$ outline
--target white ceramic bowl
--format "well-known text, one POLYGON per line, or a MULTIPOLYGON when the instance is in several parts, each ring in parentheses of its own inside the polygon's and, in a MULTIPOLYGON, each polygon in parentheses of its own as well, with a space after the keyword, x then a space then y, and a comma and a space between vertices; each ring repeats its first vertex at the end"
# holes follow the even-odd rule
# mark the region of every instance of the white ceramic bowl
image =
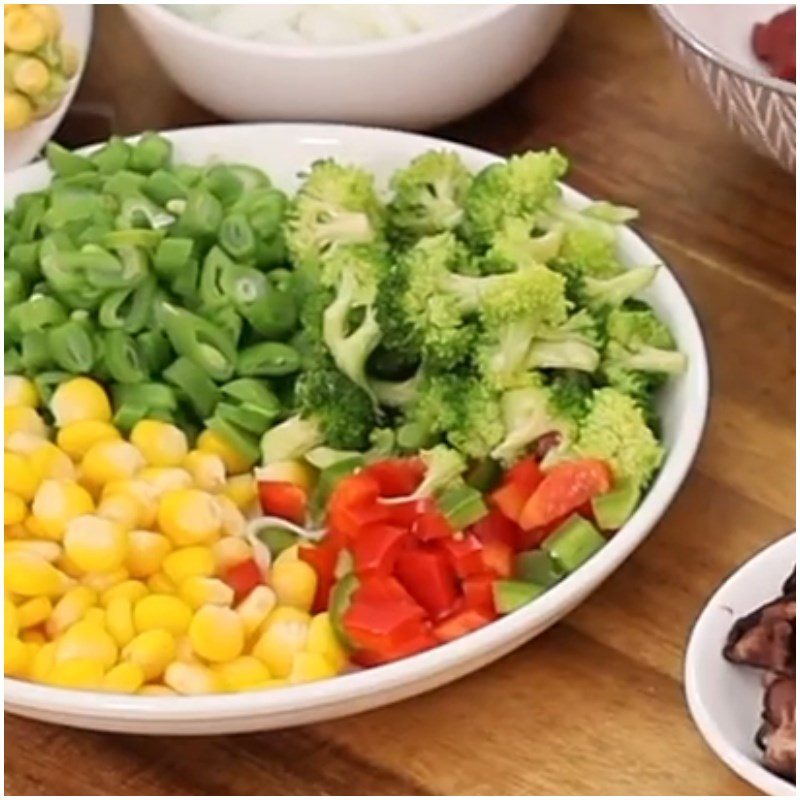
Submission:
POLYGON ((48 141, 61 122, 71 102, 82 76, 88 56, 92 30, 93 8, 91 4, 55 4, 62 18, 64 29, 64 39, 75 46, 79 54, 80 64, 78 73, 71 81, 66 94, 58 108, 49 116, 18 131, 4 133, 4 167, 6 171, 18 168, 34 159, 48 141))
POLYGON ((685 688, 690 711, 700 731, 713 751, 734 771, 755 787, 770 795, 796 795, 795 786, 761 766, 761 754, 753 739, 760 724, 764 690, 762 682, 763 671, 729 663, 722 657, 722 651, 733 622, 780 595, 783 584, 791 571, 797 556, 797 538, 795 533, 783 538, 761 551, 729 577, 716 592, 700 615, 692 631, 685 662, 685 688))
POLYGON ((793 83, 771 77, 766 68, 753 54, 750 42, 753 24, 766 22, 788 6, 775 4, 678 5, 653 5, 665 32, 669 46, 680 60, 690 80, 702 89, 731 128, 735 130, 758 152, 774 159, 787 171, 795 173, 796 125, 796 89, 793 83))
POLYGON ((313 120, 369 124, 416 129, 432 127, 465 114, 494 100, 522 79, 545 56, 560 29, 569 7, 565 5, 491 5, 447 27, 403 37, 349 46, 287 46, 244 41, 218 35, 173 14, 159 5, 126 4, 124 8, 165 70, 186 95, 225 118, 239 120, 313 120))
MULTIPOLYGON (((424 653, 388 665, 302 686, 242 694, 182 698, 108 695, 59 689, 13 680, 5 680, 5 710, 57 723, 104 730, 143 733, 197 734, 263 730, 301 724, 352 714, 415 695, 453 680, 495 660, 545 630, 585 599, 644 539, 668 507, 690 467, 704 426, 708 396, 707 362, 702 335, 690 303, 670 270, 663 268, 648 292, 648 298, 674 331, 679 347, 689 356, 688 372, 668 384, 662 398, 663 427, 668 454, 654 485, 628 523, 589 562, 536 601, 478 631, 424 653)), ((267 170, 277 184, 290 190, 297 185, 297 173, 319 158, 330 156, 371 169, 384 185, 389 174, 424 150, 446 146, 458 153, 475 171, 499 159, 489 153, 427 137, 385 130, 329 125, 291 124, 197 127, 167 134, 175 144, 177 159, 203 163, 213 157, 254 164, 267 170)), ((6 202, 10 203, 17 194, 44 186, 48 178, 47 165, 39 163, 5 176, 6 202)), ((655 263, 659 258, 641 238, 628 229, 621 231, 621 251, 627 264, 655 263)), ((589 201, 582 194, 565 187, 564 198, 579 207, 589 201)))

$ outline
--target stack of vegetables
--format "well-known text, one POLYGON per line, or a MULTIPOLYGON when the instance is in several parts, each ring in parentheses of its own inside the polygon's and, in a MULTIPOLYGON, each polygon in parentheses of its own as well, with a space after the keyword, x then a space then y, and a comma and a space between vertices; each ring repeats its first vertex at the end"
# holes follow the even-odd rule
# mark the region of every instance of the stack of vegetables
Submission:
MULTIPOLYGON (((36 490, 6 495, 6 545, 25 551, 6 566, 13 620, 31 596, 41 606, 78 587, 91 591, 94 622, 113 636, 103 598, 110 592, 156 593, 231 621, 245 600, 216 561, 186 591, 158 565, 154 574, 138 575, 123 561, 74 564, 68 543, 164 541, 173 549, 217 544, 237 548, 254 583, 249 589, 277 599, 230 659, 260 659, 265 671, 250 686, 336 674, 349 658, 360 666, 383 663, 454 638, 530 601, 585 562, 631 514, 662 463, 656 396, 663 381, 686 366, 668 329, 638 295, 655 279, 656 266, 624 267, 617 254, 616 227, 634 216, 632 210, 598 202, 578 212, 562 202, 558 182, 568 164, 556 150, 516 156, 473 175, 453 152, 427 152, 393 175, 385 203, 368 172, 329 160, 313 163, 291 199, 253 166, 219 163, 201 167, 174 163, 169 140, 146 133, 134 145, 115 138, 86 157, 50 144, 47 154, 55 178, 47 189, 20 196, 5 217, 5 369, 46 403, 45 421, 25 401, 6 410, 8 456, 20 456, 55 423, 65 474, 49 475, 51 455, 36 474, 36 490), (71 426, 60 419, 61 392, 86 378, 91 375, 111 395, 101 415, 84 419, 92 448, 71 444, 71 426), (44 507, 71 508, 65 499, 36 501, 54 477, 75 482, 78 521, 44 529, 39 520, 44 507), (252 465, 261 458, 255 474, 261 511, 242 503, 228 534, 219 516, 229 484, 256 494, 252 465), (164 508, 215 530, 203 542, 172 537, 164 508), (138 501, 119 505, 157 510, 123 514, 104 495, 120 479, 136 484, 138 501), (139 486, 153 469, 188 475, 191 484, 147 490, 139 486), (18 590, 32 561, 50 575, 49 588, 33 596, 18 590), (279 663, 259 644, 282 613, 293 636, 275 637, 279 663), (163 447, 181 442, 169 465, 149 463, 150 435, 163 447), (214 486, 201 484, 209 455, 220 457, 214 468, 214 486), (192 512, 175 507, 174 491, 191 493, 192 512), (20 441, 9 448, 8 425, 20 441)), ((143 690, 208 691, 220 688, 214 659, 181 640, 192 613, 176 612, 176 658, 198 677, 188 690, 168 672, 145 673, 143 690)), ((45 621, 15 624, 12 673, 52 681, 50 661, 35 671, 27 647, 58 645, 48 610, 45 621)))

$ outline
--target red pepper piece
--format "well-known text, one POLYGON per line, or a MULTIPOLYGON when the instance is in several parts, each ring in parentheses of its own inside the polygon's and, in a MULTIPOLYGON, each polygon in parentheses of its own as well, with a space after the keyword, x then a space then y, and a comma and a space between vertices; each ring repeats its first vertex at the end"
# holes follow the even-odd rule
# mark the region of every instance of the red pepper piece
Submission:
POLYGON ((483 545, 479 539, 471 534, 460 539, 450 538, 441 541, 440 546, 447 555, 452 566, 457 576, 463 579, 480 573, 485 570, 483 545))
POLYGON ((354 652, 351 656, 351 660, 360 666, 371 667, 391 662, 418 653, 436 646, 439 642, 426 627, 410 638, 392 648, 385 648, 380 652, 361 650, 354 652))
POLYGON ((252 589, 264 582, 261 571, 254 559, 250 558, 230 567, 226 570, 223 576, 223 580, 234 590, 235 600, 239 601, 248 595, 252 589))
POLYGON ((483 562, 485 570, 492 573, 497 577, 502 578, 508 578, 512 577, 513 571, 514 549, 505 542, 498 540, 483 542, 483 562))
POLYGON ((380 487, 380 497, 400 497, 411 494, 418 488, 424 476, 425 468, 421 458, 389 458, 374 463, 364 469, 363 473, 375 479, 380 487))
POLYGON ((396 577, 413 598, 424 608, 433 619, 438 619, 450 612, 458 597, 455 573, 444 553, 420 548, 404 550, 398 558, 395 570, 396 577))
POLYGON ((493 584, 497 578, 492 574, 483 573, 467 577, 462 583, 462 590, 464 597, 464 608, 477 611, 492 618, 497 616, 494 601, 493 584))
POLYGON ((413 604, 401 601, 374 603, 364 602, 355 595, 343 618, 343 625, 350 641, 360 650, 372 651, 378 654, 392 653, 425 630, 426 623, 420 618, 417 607, 413 604))
POLYGON ((451 539, 456 532, 442 513, 434 509, 420 514, 412 524, 411 531, 417 539, 423 542, 428 542, 443 539, 451 539))
POLYGON ((336 566, 342 549, 340 544, 333 538, 327 538, 317 545, 301 545, 298 550, 298 558, 313 567, 317 576, 317 585, 311 611, 316 614, 328 609, 331 590, 336 580, 335 575, 336 566))
POLYGON ((520 538, 521 534, 520 528, 497 509, 492 509, 489 513, 473 525, 470 530, 481 542, 500 541, 515 550, 519 549, 520 538))
POLYGON ((302 525, 306 519, 307 501, 307 494, 303 488, 292 483, 281 481, 258 481, 258 490, 260 503, 263 513, 280 517, 302 525))
POLYGON ((458 612, 436 625, 433 630, 433 635, 439 642, 445 642, 453 640, 482 627, 492 621, 493 617, 473 609, 467 609, 458 612))
POLYGON ((360 534, 351 547, 354 559, 354 567, 356 574, 360 577, 370 574, 387 576, 392 573, 396 561, 404 542, 410 536, 405 528, 384 524, 368 526, 360 534))

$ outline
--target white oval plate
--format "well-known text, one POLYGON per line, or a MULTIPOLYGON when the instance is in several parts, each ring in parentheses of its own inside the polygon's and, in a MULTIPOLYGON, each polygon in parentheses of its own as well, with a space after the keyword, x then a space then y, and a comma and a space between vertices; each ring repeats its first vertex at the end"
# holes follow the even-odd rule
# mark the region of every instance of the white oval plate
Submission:
MULTIPOLYGON (((544 631, 579 604, 632 553, 664 513, 679 488, 694 457, 705 422, 708 397, 708 372, 703 338, 690 303, 670 270, 663 268, 646 295, 673 330, 679 346, 690 358, 686 373, 668 384, 660 400, 667 455, 661 472, 633 517, 596 556, 572 575, 531 604, 451 643, 391 664, 302 686, 241 694, 192 697, 159 697, 112 695, 65 690, 9 679, 5 681, 6 711, 58 723, 101 730, 143 733, 198 734, 239 732, 287 727, 353 714, 413 696, 446 683, 488 664, 544 631)), ((358 163, 374 172, 384 187, 391 172, 427 149, 447 147, 458 153, 470 168, 477 170, 500 159, 489 153, 428 137, 387 130, 333 125, 295 124, 254 124, 185 129, 168 133, 175 145, 177 159, 202 163, 215 158, 255 164, 267 170, 277 185, 290 190, 298 184, 297 174, 316 159, 331 156, 346 162, 358 163)), ((38 163, 6 176, 6 203, 10 203, 17 194, 44 186, 49 176, 46 164, 38 163)), ((657 263, 659 257, 631 229, 621 231, 620 248, 626 264, 657 263)), ((565 186, 564 197, 576 206, 587 204, 588 199, 565 186)))
POLYGON ((54 4, 62 17, 65 41, 74 45, 79 54, 80 64, 78 72, 71 80, 66 94, 58 108, 49 116, 17 131, 5 133, 4 146, 4 170, 13 170, 33 160, 49 140, 63 119, 81 80, 89 54, 93 20, 93 8, 91 4, 54 4))
POLYGON ((755 735, 760 724, 764 690, 762 685, 763 671, 732 664, 723 658, 721 654, 733 622, 780 595, 783 584, 795 564, 797 543, 796 534, 792 533, 760 551, 726 580, 709 601, 694 626, 687 649, 685 665, 685 690, 690 711, 697 726, 711 748, 730 768, 750 784, 770 795, 796 795, 795 786, 761 766, 761 753, 755 743, 755 735))

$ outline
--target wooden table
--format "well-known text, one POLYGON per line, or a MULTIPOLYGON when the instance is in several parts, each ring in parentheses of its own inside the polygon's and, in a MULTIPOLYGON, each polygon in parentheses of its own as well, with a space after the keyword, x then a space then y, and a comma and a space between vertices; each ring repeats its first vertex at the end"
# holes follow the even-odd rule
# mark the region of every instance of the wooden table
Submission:
MULTIPOLYGON (((587 193, 640 207, 640 229, 674 269, 696 305, 710 348, 713 393, 709 422, 698 460, 677 500, 645 544, 598 592, 561 624, 503 660, 444 689, 375 712, 307 728, 238 737, 170 739, 93 734, 12 718, 6 720, 7 792, 17 794, 743 794, 752 792, 708 751, 687 715, 681 682, 684 647, 691 624, 708 595, 729 572, 759 548, 791 529, 794 510, 794 181, 741 144, 685 82, 645 10, 620 6, 576 8, 551 57, 522 86, 486 110, 438 132, 443 137, 506 153, 557 143, 575 162, 569 181, 587 193)), ((101 7, 88 71, 78 98, 83 107, 112 111, 112 130, 123 133, 200 123, 213 118, 174 90, 116 7, 101 7)))

